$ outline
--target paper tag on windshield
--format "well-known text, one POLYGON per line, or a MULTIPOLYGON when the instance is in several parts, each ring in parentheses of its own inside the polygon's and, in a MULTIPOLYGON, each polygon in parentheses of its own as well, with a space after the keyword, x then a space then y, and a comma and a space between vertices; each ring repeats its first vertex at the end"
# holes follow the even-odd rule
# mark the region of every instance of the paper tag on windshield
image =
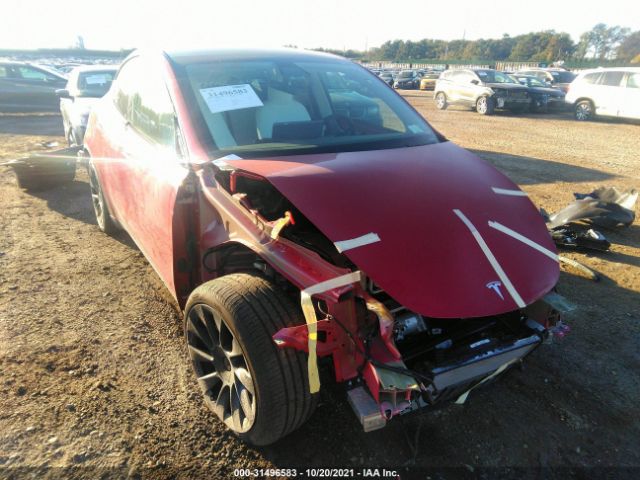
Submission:
POLYGON ((236 85, 206 88, 200 89, 200 93, 205 101, 211 113, 216 113, 234 110, 263 106, 262 102, 251 86, 248 84, 236 85))
POLYGON ((85 83, 88 85, 104 84, 108 82, 112 78, 108 75, 102 74, 97 74, 93 75, 89 75, 85 77, 85 83))

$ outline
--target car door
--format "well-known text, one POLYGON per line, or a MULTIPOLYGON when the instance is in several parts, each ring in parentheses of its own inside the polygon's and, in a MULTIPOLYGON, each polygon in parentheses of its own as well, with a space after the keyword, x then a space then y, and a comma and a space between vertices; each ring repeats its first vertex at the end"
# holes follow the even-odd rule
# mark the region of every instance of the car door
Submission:
POLYGON ((5 108, 5 109, 11 105, 12 84, 10 80, 11 68, 7 65, 0 65, 0 108, 5 108))
POLYGON ((58 109, 59 102, 55 92, 57 89, 64 88, 67 80, 30 65, 18 65, 14 67, 17 76, 15 79, 16 93, 15 99, 17 104, 29 110, 37 110, 50 111, 58 109))
POLYGON ((173 215, 178 191, 189 171, 187 164, 183 162, 177 151, 177 135, 174 109, 159 67, 153 60, 142 57, 134 57, 123 65, 116 80, 115 104, 111 108, 109 135, 111 137, 108 158, 101 167, 99 175, 109 205, 119 222, 130 235, 172 292, 174 288, 173 253, 173 215))
POLYGON ((623 99, 620 107, 619 114, 622 117, 640 119, 640 71, 638 72, 627 72, 625 87, 623 90, 623 99))
POLYGON ((595 104, 596 113, 600 115, 613 116, 617 116, 622 105, 625 90, 621 85, 625 75, 624 71, 613 70, 611 71, 605 71, 600 78, 598 84, 595 89, 596 91, 593 99, 595 104))
POLYGON ((478 91, 480 87, 481 81, 476 75, 470 72, 466 71, 459 72, 459 76, 458 80, 461 86, 460 89, 460 99, 463 104, 472 106, 475 105, 475 98, 477 97, 478 91), (473 83, 475 79, 477 83, 473 83))
POLYGON ((450 83, 449 92, 447 95, 453 102, 458 103, 462 102, 464 97, 465 90, 467 87, 462 83, 464 80, 464 76, 462 71, 453 71, 449 76, 450 83))

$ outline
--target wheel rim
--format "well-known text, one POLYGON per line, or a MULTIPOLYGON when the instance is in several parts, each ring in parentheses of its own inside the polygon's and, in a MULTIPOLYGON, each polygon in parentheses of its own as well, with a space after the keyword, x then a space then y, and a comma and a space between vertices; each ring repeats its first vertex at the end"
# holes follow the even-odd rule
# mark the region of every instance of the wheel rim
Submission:
POLYGON ((481 97, 478 101, 477 106, 477 111, 480 113, 485 113, 487 109, 487 101, 485 97, 481 97))
POLYGON ((577 106, 576 113, 576 117, 580 120, 585 120, 589 118, 591 114, 591 108, 590 104, 586 103, 582 103, 577 106))
POLYGON ((229 428, 239 433, 247 432, 254 424, 256 409, 255 387, 245 356, 239 343, 219 313, 206 304, 197 304, 188 311, 186 326, 186 335, 189 352, 199 385, 205 397, 206 403, 229 428))
POLYGON ((444 95, 442 94, 438 94, 437 97, 437 106, 442 109, 445 103, 444 95))
POLYGON ((94 172, 91 169, 90 178, 90 186, 92 201, 92 203, 97 221, 100 227, 104 226, 103 225, 103 214, 104 210, 103 203, 103 198, 100 192, 99 182, 98 182, 94 172))

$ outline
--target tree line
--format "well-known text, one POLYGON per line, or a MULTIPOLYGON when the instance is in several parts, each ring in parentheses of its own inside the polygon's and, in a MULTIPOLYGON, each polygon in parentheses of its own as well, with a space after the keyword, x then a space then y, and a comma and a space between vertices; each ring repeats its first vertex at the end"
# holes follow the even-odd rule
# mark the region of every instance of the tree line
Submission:
POLYGON ((559 61, 581 61, 588 60, 605 62, 614 60, 627 63, 640 63, 640 31, 632 32, 627 28, 599 23, 590 30, 582 34, 578 42, 574 42, 569 34, 552 30, 533 32, 512 37, 507 34, 498 39, 454 40, 449 41, 432 39, 424 39, 417 41, 391 40, 365 53, 356 50, 338 51, 327 49, 317 49, 335 53, 352 58, 402 62, 424 60, 446 60, 475 61, 479 60, 536 62, 549 63, 559 61))

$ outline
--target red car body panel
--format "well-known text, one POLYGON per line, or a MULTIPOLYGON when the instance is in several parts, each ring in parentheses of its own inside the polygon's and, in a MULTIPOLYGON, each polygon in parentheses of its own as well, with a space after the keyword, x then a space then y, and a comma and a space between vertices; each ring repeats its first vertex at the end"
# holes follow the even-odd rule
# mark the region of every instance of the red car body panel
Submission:
MULTIPOLYGON (((237 173, 230 174, 229 191, 218 180, 219 169, 206 149, 201 127, 191 113, 168 58, 162 57, 161 72, 175 110, 179 153, 163 151, 141 137, 117 110, 111 89, 91 113, 84 141, 111 215, 126 229, 182 307, 196 287, 225 273, 206 266, 207 255, 242 245, 254 257, 300 291, 350 272, 342 258, 334 265, 317 253, 280 235, 273 235, 273 224, 235 194, 233 176, 239 172, 270 183, 333 243, 376 233, 379 241, 344 251, 345 257, 403 307, 432 319, 455 319, 492 316, 517 311, 539 299, 553 288, 560 274, 554 244, 537 209, 512 181, 475 155, 447 141, 423 146, 372 151, 301 155, 223 161, 237 173), (503 285, 497 288, 490 284, 508 278, 520 301, 503 285), (517 235, 509 235, 488 224, 496 221, 517 235)), ((316 294, 313 299, 325 301, 315 328, 326 338, 317 344, 317 356, 332 356, 336 381, 344 381, 361 376, 381 410, 393 397, 392 416, 410 399, 412 386, 383 386, 380 364, 400 366, 404 359, 394 342, 394 315, 364 284, 356 283, 316 294), (372 326, 375 334, 371 343, 361 335, 363 325, 372 326)), ((273 336, 279 347, 310 351, 307 325, 283 328, 273 336)))
POLYGON ((559 274, 558 263, 527 245, 489 226, 488 221, 499 222, 554 253, 555 247, 539 213, 527 197, 494 193, 493 188, 518 191, 517 186, 493 167, 475 155, 448 142, 438 144, 400 149, 287 157, 265 160, 235 160, 226 162, 234 167, 264 176, 330 239, 334 242, 356 238, 371 232, 379 235, 380 241, 344 252, 348 257, 379 286, 405 307, 429 317, 453 318, 495 315, 517 309, 517 305, 503 288, 501 297, 486 285, 499 278, 469 229, 453 211, 457 209, 464 213, 478 230, 525 303, 530 304, 549 291, 556 284, 559 274))

